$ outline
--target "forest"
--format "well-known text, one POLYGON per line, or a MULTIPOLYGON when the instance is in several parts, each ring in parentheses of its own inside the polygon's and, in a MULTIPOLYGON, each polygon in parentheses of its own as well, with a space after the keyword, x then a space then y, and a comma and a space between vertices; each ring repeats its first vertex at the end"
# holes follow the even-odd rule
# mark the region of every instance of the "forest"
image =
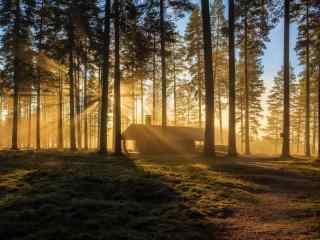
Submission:
POLYGON ((132 240, 227 239, 241 240, 298 239, 320 240, 320 0, 0 0, 0 239, 8 240, 55 239, 79 240, 126 239, 132 240))

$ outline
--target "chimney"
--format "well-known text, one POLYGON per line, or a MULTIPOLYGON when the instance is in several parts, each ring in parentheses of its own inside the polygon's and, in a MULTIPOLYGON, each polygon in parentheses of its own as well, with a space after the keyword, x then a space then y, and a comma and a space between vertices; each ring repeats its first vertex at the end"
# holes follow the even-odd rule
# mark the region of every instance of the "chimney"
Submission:
POLYGON ((151 126, 152 124, 152 116, 150 115, 145 115, 145 123, 147 126, 151 126))

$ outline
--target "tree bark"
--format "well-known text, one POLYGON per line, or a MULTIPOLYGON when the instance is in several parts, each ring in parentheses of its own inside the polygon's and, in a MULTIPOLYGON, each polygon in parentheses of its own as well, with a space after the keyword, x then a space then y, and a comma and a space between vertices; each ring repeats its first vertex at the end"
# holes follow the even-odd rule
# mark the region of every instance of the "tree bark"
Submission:
POLYGON ((110 41, 110 14, 111 4, 110 0, 105 0, 105 7, 104 38, 104 42, 102 58, 103 58, 103 65, 102 74, 101 89, 100 110, 99 135, 98 133, 99 151, 100 153, 105 154, 107 153, 107 135, 108 127, 107 129, 108 115, 108 99, 109 93, 108 95, 109 75, 109 63, 110 41))
MULTIPOLYGON (((0 94, 0 129, 3 129, 3 121, 6 121, 4 120, 3 119, 3 109, 4 105, 3 107, 4 103, 4 94, 0 94)), ((4 132, 3 130, 1 133, 0 131, 0 148, 3 147, 3 142, 4 136, 3 138, 4 132)))
POLYGON ((177 91, 176 93, 177 89, 177 85, 176 72, 176 62, 175 57, 174 55, 173 62, 173 75, 174 73, 173 78, 173 92, 174 108, 174 124, 176 127, 177 123, 177 91))
POLYGON ((247 15, 245 18, 245 44, 244 55, 245 61, 244 65, 245 71, 245 154, 248 155, 250 154, 250 136, 249 109, 249 84, 248 65, 248 24, 247 15))
POLYGON ((31 130, 32 126, 32 96, 31 94, 28 98, 28 109, 27 107, 28 111, 28 143, 27 145, 30 150, 31 147, 31 136, 32 128, 31 130))
MULTIPOLYGON (((41 70, 39 66, 38 66, 37 73, 38 78, 37 81, 37 88, 36 105, 36 149, 39 150, 41 149, 41 70)), ((39 63, 37 64, 39 65, 39 63)))
POLYGON ((130 87, 132 87, 131 91, 132 103, 132 120, 133 124, 136 124, 136 100, 135 89, 134 74, 132 69, 132 84, 131 82, 132 86, 130 87))
POLYGON ((114 32, 115 42, 115 66, 114 73, 115 77, 114 82, 114 96, 115 100, 114 105, 114 148, 115 155, 120 155, 122 154, 121 143, 121 103, 120 82, 120 77, 121 79, 120 72, 120 42, 119 9, 119 0, 114 0, 114 11, 115 15, 114 24, 114 28, 115 34, 114 32))
POLYGON ((18 35, 20 31, 21 11, 20 4, 20 0, 17 0, 16 3, 15 15, 14 32, 14 43, 15 47, 14 52, 14 66, 13 85, 14 83, 13 92, 13 115, 12 136, 12 144, 11 148, 14 150, 18 150, 18 125, 19 117, 18 113, 19 103, 19 84, 21 79, 19 66, 20 66, 20 47, 18 41, 18 35))
POLYGON ((88 55, 87 50, 85 54, 84 72, 84 115, 83 113, 84 121, 84 146, 85 150, 88 150, 88 55))
POLYGON ((80 149, 82 148, 82 144, 81 119, 81 105, 80 100, 81 102, 80 93, 80 64, 79 57, 77 57, 77 63, 75 71, 75 87, 76 95, 75 93, 76 107, 76 115, 77 141, 77 145, 78 149, 80 149))
MULTIPOLYGON (((218 82, 217 83, 218 92, 217 90, 218 97, 218 103, 219 121, 219 126, 220 140, 220 144, 223 144, 223 136, 222 109, 221 83, 220 81, 216 81, 217 79, 218 62, 218 58, 219 44, 220 43, 218 27, 217 28, 216 39, 214 58, 214 66, 213 79, 214 83, 218 82)), ((220 26, 220 19, 218 18, 217 26, 220 26)))
POLYGON ((167 125, 167 88, 166 69, 166 52, 165 54, 166 49, 165 42, 166 44, 165 33, 165 11, 164 0, 160 0, 160 30, 161 50, 161 58, 162 78, 162 127, 166 127, 167 125))
POLYGON ((214 134, 214 85, 213 80, 212 57, 212 49, 211 28, 209 10, 209 0, 201 0, 201 4, 203 32, 204 46, 204 54, 205 76, 206 102, 205 107, 206 105, 206 119, 205 130, 204 151, 205 156, 215 156, 215 148, 214 143, 215 145, 214 134))
POLYGON ((236 144, 236 125, 235 102, 235 98, 236 100, 235 91, 235 38, 234 33, 235 29, 234 22, 235 21, 234 16, 234 0, 229 0, 229 32, 228 30, 229 38, 229 125, 228 146, 229 144, 228 151, 228 155, 232 157, 233 157, 237 155, 236 144))
MULTIPOLYGON (((75 94, 74 83, 74 66, 73 47, 73 33, 70 33, 70 40, 69 38, 70 43, 69 62, 69 93, 70 99, 69 97, 70 109, 70 147, 72 151, 76 150, 76 140, 75 121, 75 99, 74 92, 75 94)), ((73 31, 73 30, 74 29, 70 30, 73 31)))
POLYGON ((312 154, 315 154, 316 152, 316 146, 317 124, 317 114, 316 109, 317 111, 316 107, 314 107, 313 112, 313 122, 312 137, 312 154))
POLYGON ((63 80, 60 69, 59 71, 59 79, 58 104, 58 141, 58 149, 63 149, 63 112, 63 80))
POLYGON ((199 128, 202 128, 202 82, 201 65, 201 60, 200 45, 198 51, 197 56, 198 60, 197 64, 197 68, 198 74, 197 72, 198 78, 198 120, 199 128))
MULTIPOLYGON (((37 91, 36 104, 36 149, 40 151, 41 145, 41 70, 40 63, 39 63, 42 52, 42 48, 43 30, 43 14, 41 11, 40 16, 40 24, 38 49, 38 53, 37 72, 37 81, 36 86, 37 91)), ((43 10, 44 6, 44 0, 42 0, 41 5, 41 10, 43 10)))
POLYGON ((309 67, 310 63, 310 56, 309 52, 310 48, 309 24, 309 1, 307 0, 306 13, 306 33, 307 37, 306 46, 306 95, 305 104, 306 102, 305 110, 306 108, 305 117, 305 153, 306 157, 310 157, 311 156, 310 145, 310 71, 309 67))
POLYGON ((153 45, 153 80, 152 101, 152 111, 153 123, 155 126, 157 118, 156 117, 156 37, 154 34, 153 45))
POLYGON ((297 152, 299 155, 300 149, 300 144, 301 128, 301 113, 299 110, 298 117, 299 115, 298 119, 298 123, 297 136, 297 152))
POLYGON ((320 63, 318 66, 318 161, 320 161, 320 63))
POLYGON ((142 78, 140 84, 141 99, 141 124, 144 124, 144 82, 142 78))
POLYGON ((240 96, 240 130, 241 128, 240 135, 241 133, 240 137, 240 141, 241 151, 243 154, 244 150, 244 141, 245 143, 244 134, 244 115, 243 117, 244 107, 243 98, 244 97, 240 96))
POLYGON ((290 0, 285 0, 284 26, 284 101, 283 124, 283 136, 282 153, 282 157, 287 159, 290 155, 290 88, 290 80, 289 57, 289 52, 290 42, 289 44, 290 36, 290 0))

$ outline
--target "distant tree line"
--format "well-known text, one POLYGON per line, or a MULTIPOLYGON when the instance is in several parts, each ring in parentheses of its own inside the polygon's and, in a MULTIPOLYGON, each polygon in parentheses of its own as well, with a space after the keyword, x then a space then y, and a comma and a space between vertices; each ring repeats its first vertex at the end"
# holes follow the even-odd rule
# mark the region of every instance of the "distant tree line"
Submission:
POLYGON ((0 66, 1 102, 0 107, 2 134, 11 136, 10 146, 13 150, 23 147, 39 149, 45 148, 96 149, 105 155, 111 143, 116 154, 122 154, 121 132, 131 123, 144 123, 145 115, 151 114, 153 123, 165 128, 169 125, 194 126, 205 129, 204 154, 214 157, 216 144, 228 145, 228 155, 235 156, 239 153, 251 154, 254 142, 262 139, 274 145, 274 152, 282 152, 282 157, 289 157, 292 152, 300 153, 303 146, 306 157, 320 150, 319 110, 320 94, 320 5, 317 0, 283 0, 280 5, 277 0, 229 0, 226 12, 223 0, 202 0, 197 4, 186 0, 0 0, 0 24, 1 32, 0 66), (278 72, 267 100, 268 105, 266 123, 262 124, 264 113, 263 98, 266 88, 262 79, 263 70, 262 59, 270 31, 283 19, 284 28, 284 57, 283 68, 278 72), (290 63, 290 25, 293 21, 297 24, 299 33, 296 48, 303 71, 296 77, 290 63), (177 21, 189 15, 185 33, 178 30, 177 21))

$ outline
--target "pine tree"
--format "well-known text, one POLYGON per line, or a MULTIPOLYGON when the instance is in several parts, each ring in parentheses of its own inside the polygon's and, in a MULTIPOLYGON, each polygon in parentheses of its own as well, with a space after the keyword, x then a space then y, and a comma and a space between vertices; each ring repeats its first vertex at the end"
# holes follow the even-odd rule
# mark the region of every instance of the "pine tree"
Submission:
POLYGON ((312 61, 312 53, 316 52, 316 41, 317 37, 314 30, 318 24, 315 23, 315 19, 317 15, 317 6, 316 1, 308 0, 303 0, 305 1, 297 2, 294 6, 296 11, 295 13, 299 27, 299 34, 297 42, 296 49, 299 55, 301 64, 305 66, 304 70, 305 98, 305 155, 310 158, 311 154, 311 142, 310 144, 311 136, 311 126, 310 128, 311 120, 311 116, 314 115, 313 110, 311 98, 315 89, 313 86, 314 85, 313 80, 317 77, 314 77, 315 69, 316 69, 312 61))
MULTIPOLYGON (((125 25, 126 31, 123 32, 122 37, 122 64, 124 65, 123 78, 127 80, 126 84, 130 85, 130 89, 132 97, 132 103, 135 105, 136 99, 136 86, 139 86, 139 90, 140 102, 141 108, 140 114, 141 124, 144 120, 144 114, 145 85, 145 81, 148 77, 149 71, 151 72, 149 64, 153 49, 153 40, 150 34, 153 34, 153 29, 149 29, 150 26, 145 26, 145 22, 142 21, 143 17, 143 10, 145 10, 132 2, 127 4, 127 10, 126 14, 125 25)), ((135 111, 135 106, 133 106, 132 108, 133 114, 135 111)), ((151 24, 148 21, 147 24, 151 24)), ((133 121, 135 117, 133 117, 132 120, 133 121)))
POLYGON ((190 21, 187 26, 185 35, 185 39, 187 47, 187 60, 189 63, 190 74, 192 78, 191 82, 195 90, 195 94, 198 102, 198 127, 202 128, 203 117, 202 119, 203 113, 202 109, 204 94, 204 84, 203 80, 204 76, 203 45, 202 31, 200 27, 201 23, 201 18, 199 9, 195 8, 192 12, 190 19, 190 21))
POLYGON ((265 90, 264 83, 261 77, 263 71, 262 70, 261 60, 259 59, 258 54, 254 52, 256 50, 250 50, 250 58, 245 63, 245 59, 243 56, 245 51, 242 47, 240 50, 240 61, 238 65, 238 73, 239 77, 237 83, 237 98, 239 103, 237 121, 240 121, 240 128, 241 142, 245 147, 245 153, 248 154, 247 150, 247 141, 246 137, 247 133, 247 128, 246 121, 249 116, 250 128, 251 135, 250 133, 249 144, 254 137, 257 137, 261 126, 260 122, 262 118, 262 114, 263 110, 262 105, 262 96, 265 90), (246 76, 245 71, 248 71, 248 76, 250 76, 250 81, 247 82, 245 79, 246 76), (246 104, 248 104, 250 111, 247 115, 246 109, 246 104), (249 90, 248 95, 248 99, 246 95, 248 88, 249 90), (245 67, 247 63, 249 67, 245 67))
POLYGON ((215 100, 219 121, 219 130, 220 144, 224 144, 223 129, 223 111, 227 106, 227 91, 228 85, 227 81, 228 75, 227 71, 228 67, 228 58, 227 47, 228 43, 225 34, 225 29, 227 24, 226 20, 224 16, 224 6, 222 0, 217 0, 212 2, 211 8, 212 14, 212 32, 213 40, 212 38, 213 50, 213 66, 214 68, 213 73, 213 77, 215 84, 215 100))
POLYGON ((317 112, 318 110, 318 120, 317 118, 318 126, 318 161, 320 161, 320 27, 318 23, 319 23, 320 19, 320 7, 316 0, 314 0, 313 2, 312 0, 312 5, 314 8, 314 14, 311 19, 312 37, 312 38, 314 42, 315 51, 313 53, 311 60, 312 64, 314 65, 318 72, 316 73, 317 85, 317 90, 318 102, 317 100, 318 107, 317 112))
POLYGON ((185 73, 187 70, 186 56, 187 50, 186 52, 186 47, 183 41, 185 39, 178 33, 176 33, 169 49, 170 51, 170 56, 168 59, 168 72, 170 76, 170 82, 171 90, 173 98, 173 113, 174 117, 173 122, 176 127, 178 124, 178 101, 180 101, 179 97, 178 96, 178 92, 180 84, 184 82, 183 78, 185 78, 185 73))
POLYGON ((204 154, 207 156, 215 155, 215 134, 214 127, 215 129, 214 120, 214 88, 212 62, 212 44, 210 16, 209 5, 209 0, 202 0, 201 3, 203 40, 204 44, 203 46, 204 50, 204 69, 205 75, 204 73, 205 83, 205 110, 206 114, 205 127, 204 150, 204 154))
POLYGON ((121 155, 122 153, 121 142, 121 102, 120 83, 121 79, 120 64, 120 9, 121 5, 120 4, 120 0, 116 0, 113 2, 114 26, 114 45, 115 43, 114 50, 114 86, 114 151, 116 155, 121 155))
MULTIPOLYGON (((284 85, 283 74, 283 70, 279 71, 273 81, 273 85, 267 99, 268 105, 268 110, 267 125, 265 131, 268 137, 274 145, 275 149, 274 149, 276 154, 279 150, 279 146, 281 143, 281 136, 283 125, 283 118, 282 114, 283 108, 283 89, 284 85)), ((296 78, 293 72, 293 68, 291 67, 290 85, 292 109, 296 109, 296 105, 293 105, 295 100, 297 99, 296 96, 297 87, 296 78)), ((296 116, 294 111, 291 112, 292 123, 297 121, 293 118, 296 116)), ((293 124, 291 130, 295 129, 293 124)))
POLYGON ((228 141, 228 154, 231 158, 237 155, 236 144, 236 103, 235 105, 236 97, 236 91, 235 87, 236 83, 235 74, 236 76, 235 69, 235 11, 234 0, 229 0, 228 9, 229 21, 228 36, 229 42, 228 46, 229 50, 229 91, 228 95, 229 99, 229 121, 228 128, 229 126, 228 141))
POLYGON ((60 42, 62 43, 61 48, 62 55, 68 59, 67 64, 68 64, 69 96, 70 124, 70 146, 72 150, 76 150, 77 146, 76 137, 78 134, 78 147, 81 147, 81 127, 80 123, 81 119, 80 113, 81 114, 79 93, 80 69, 83 53, 83 42, 89 39, 92 44, 96 35, 96 24, 99 22, 97 18, 98 14, 97 1, 83 1, 85 0, 77 1, 71 0, 65 1, 53 0, 51 6, 53 13, 53 22, 54 30, 60 42), (76 122, 77 124, 77 129, 78 133, 76 136, 76 122))
POLYGON ((263 54, 263 50, 265 47, 264 42, 269 41, 268 36, 269 32, 273 26, 274 19, 270 15, 272 14, 275 3, 272 0, 268 1, 257 1, 239 0, 239 24, 240 26, 239 41, 243 50, 244 72, 243 71, 244 79, 243 83, 244 85, 244 125, 245 153, 250 155, 250 119, 252 118, 250 115, 251 110, 250 109, 250 93, 255 90, 249 88, 255 85, 250 83, 251 80, 249 72, 249 60, 253 57, 259 58, 263 54))
POLYGON ((3 31, 2 38, 2 55, 4 59, 4 70, 5 78, 10 80, 13 91, 13 96, 14 102, 13 107, 12 142, 11 149, 18 149, 18 136, 19 128, 18 130, 19 114, 18 116, 19 108, 19 93, 27 84, 29 78, 29 84, 32 79, 33 71, 32 61, 30 61, 30 56, 32 59, 33 53, 31 47, 32 46, 31 39, 31 26, 34 14, 33 10, 35 3, 34 1, 29 1, 19 0, 15 1, 7 0, 2 0, 0 3, 0 25, 3 31))
POLYGON ((44 31, 45 21, 46 11, 45 11, 47 6, 45 1, 43 0, 37 4, 37 6, 38 12, 36 20, 35 29, 37 29, 36 39, 38 40, 37 43, 38 56, 37 61, 37 82, 36 87, 37 91, 36 118, 36 148, 38 151, 41 147, 41 135, 40 131, 41 115, 41 75, 41 66, 40 66, 43 47, 44 31))
POLYGON ((102 74, 101 100, 100 111, 100 123, 99 121, 100 129, 100 133, 99 135, 100 139, 99 144, 100 142, 99 150, 102 154, 107 152, 107 124, 108 118, 107 120, 108 108, 108 95, 109 73, 109 63, 110 41, 110 32, 111 4, 110 0, 105 0, 105 16, 104 20, 103 45, 103 53, 102 57, 103 61, 102 74))
POLYGON ((168 22, 171 22, 167 18, 166 13, 168 9, 173 10, 173 12, 177 14, 178 17, 184 17, 184 12, 192 10, 193 6, 190 0, 153 0, 148 2, 148 9, 159 8, 159 22, 160 42, 161 48, 160 46, 161 69, 161 79, 162 101, 162 127, 167 127, 167 77, 166 70, 167 72, 166 59, 166 40, 168 39, 167 30, 168 22))
POLYGON ((290 37, 289 39, 290 31, 290 0, 284 0, 284 90, 283 88, 284 94, 284 101, 283 108, 284 106, 283 117, 283 134, 282 155, 280 155, 284 158, 288 158, 290 155, 290 80, 289 57, 289 48, 290 48, 289 44, 290 37))
MULTIPOLYGON (((293 147, 295 144, 295 149, 292 148, 291 152, 295 152, 299 155, 301 153, 300 149, 302 145, 301 143, 303 140, 303 129, 305 124, 303 120, 304 118, 303 116, 305 108, 305 100, 304 93, 303 87, 304 89, 304 85, 302 81, 297 81, 297 82, 294 87, 290 88, 290 124, 291 122, 290 129, 290 135, 292 136, 290 140, 290 145, 293 147)), ((290 81, 292 81, 291 78, 290 81)))

